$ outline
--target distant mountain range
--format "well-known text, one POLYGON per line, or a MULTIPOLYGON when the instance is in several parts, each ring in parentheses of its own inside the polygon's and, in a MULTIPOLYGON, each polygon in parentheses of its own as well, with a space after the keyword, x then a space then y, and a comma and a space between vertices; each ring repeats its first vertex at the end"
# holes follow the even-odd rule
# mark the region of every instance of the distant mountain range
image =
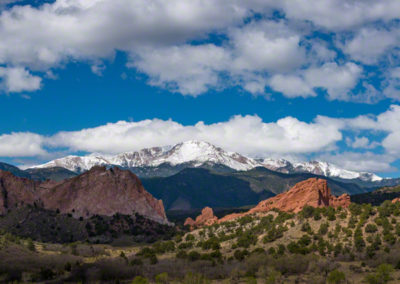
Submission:
POLYGON ((369 192, 358 194, 351 196, 351 201, 357 203, 361 204, 365 203, 369 203, 375 206, 379 206, 382 203, 387 200, 392 200, 400 197, 400 185, 397 186, 387 187, 380 188, 371 192, 369 192))
POLYGON ((146 189, 157 198, 162 199, 167 210, 191 210, 210 206, 216 208, 234 208, 256 204, 262 200, 288 190, 297 183, 312 177, 324 177, 335 195, 346 193, 353 195, 369 192, 384 186, 394 186, 400 184, 400 179, 384 179, 372 173, 349 171, 325 162, 315 161, 300 163, 296 163, 281 159, 255 159, 236 153, 226 151, 209 143, 200 141, 187 141, 173 146, 149 148, 134 152, 128 152, 112 156, 95 154, 84 156, 69 156, 54 160, 25 170, 0 162, 0 169, 11 171, 14 175, 41 181, 48 179, 58 181, 73 177, 79 174, 86 172, 95 166, 116 167, 129 170, 140 177, 146 189))
POLYGON ((55 181, 61 181, 67 178, 71 178, 79 174, 62 167, 40 168, 32 168, 24 170, 19 169, 19 168, 9 164, 0 162, 0 170, 7 171, 12 173, 16 176, 36 180, 43 181, 49 179, 55 181))
POLYGON ((278 172, 291 174, 296 173, 309 173, 336 179, 349 181, 367 187, 373 187, 379 185, 392 185, 392 179, 384 179, 372 173, 346 170, 329 163, 319 161, 301 162, 293 162, 283 159, 255 159, 234 152, 230 152, 206 142, 200 141, 187 141, 172 146, 147 148, 139 151, 127 152, 116 155, 110 155, 92 154, 85 156, 68 156, 54 160, 44 164, 32 167, 37 169, 61 167, 77 173, 82 173, 97 165, 114 166, 130 169, 141 177, 151 177, 170 176, 177 173, 183 169, 192 167, 199 168, 207 168, 225 172, 234 171, 247 171, 259 167, 263 167, 278 172))

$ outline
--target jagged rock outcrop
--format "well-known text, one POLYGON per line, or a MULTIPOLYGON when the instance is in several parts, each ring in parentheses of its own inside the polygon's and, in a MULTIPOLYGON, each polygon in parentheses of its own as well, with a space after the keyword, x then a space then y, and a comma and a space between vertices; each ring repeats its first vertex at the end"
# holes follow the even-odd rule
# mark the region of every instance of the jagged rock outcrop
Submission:
POLYGON ((398 198, 394 198, 392 201, 392 203, 400 202, 400 197, 396 197, 398 198))
POLYGON ((16 207, 22 203, 27 204, 35 204, 46 209, 53 210, 58 210, 62 213, 70 213, 75 217, 79 217, 88 218, 94 215, 100 215, 111 216, 117 213, 127 215, 131 215, 137 213, 145 217, 163 224, 168 224, 162 201, 156 199, 144 189, 138 177, 128 170, 122 170, 116 167, 108 169, 104 167, 97 166, 81 175, 58 183, 49 181, 39 182, 17 177, 8 172, 0 171, 0 213, 4 214, 9 209, 16 207))
POLYGON ((194 220, 190 217, 186 219, 184 225, 186 226, 190 226, 191 228, 205 226, 209 226, 213 224, 217 223, 218 219, 214 214, 212 208, 208 207, 204 207, 206 208, 203 208, 201 214, 194 220))
POLYGON ((321 207, 326 207, 330 206, 337 207, 339 206, 346 207, 350 204, 350 197, 346 194, 339 197, 332 196, 326 180, 315 178, 311 178, 298 183, 288 191, 280 194, 276 196, 260 202, 256 207, 252 208, 249 212, 252 213, 268 211, 275 208, 284 211, 297 213, 302 210, 304 206, 321 207))
POLYGON ((244 213, 237 213, 228 215, 217 221, 219 222, 223 222, 238 218, 249 214, 261 212, 267 212, 273 209, 277 209, 281 211, 292 212, 296 213, 302 210, 305 206, 322 207, 332 206, 335 207, 348 207, 350 203, 350 196, 346 194, 336 197, 332 195, 325 179, 311 178, 298 183, 288 191, 275 196, 266 200, 262 201, 255 207, 244 213))

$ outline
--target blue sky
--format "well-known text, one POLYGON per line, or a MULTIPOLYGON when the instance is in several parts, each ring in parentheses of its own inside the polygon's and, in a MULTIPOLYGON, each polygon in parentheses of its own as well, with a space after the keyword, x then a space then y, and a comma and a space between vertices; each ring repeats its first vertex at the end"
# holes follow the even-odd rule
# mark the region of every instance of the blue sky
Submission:
POLYGON ((396 1, 316 1, 274 1, 176 0, 126 1, 122 0, 106 1, 63 0, 52 2, 2 0, 0 4, 0 133, 0 160, 20 165, 36 164, 68 154, 84 154, 92 152, 116 153, 193 139, 205 140, 228 149, 252 156, 269 157, 283 157, 295 160, 319 159, 334 163, 347 169, 376 172, 383 176, 400 176, 400 109, 399 26, 400 4, 396 1))

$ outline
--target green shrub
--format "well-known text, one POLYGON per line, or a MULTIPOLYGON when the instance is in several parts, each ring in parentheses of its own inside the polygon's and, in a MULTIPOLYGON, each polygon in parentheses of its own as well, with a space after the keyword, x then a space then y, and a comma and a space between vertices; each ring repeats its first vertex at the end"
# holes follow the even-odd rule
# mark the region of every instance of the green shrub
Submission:
POLYGON ((310 218, 314 216, 314 212, 316 211, 314 207, 310 206, 306 206, 304 207, 303 207, 302 211, 298 214, 301 214, 299 215, 305 218, 310 218))
POLYGON ((366 276, 364 281, 370 284, 375 284, 386 283, 390 281, 392 279, 391 274, 393 271, 394 270, 392 265, 383 263, 377 267, 376 273, 372 273, 366 276))
POLYGON ((392 233, 388 232, 389 233, 385 233, 383 237, 384 241, 392 245, 396 243, 396 238, 392 233))
POLYGON ((276 253, 279 255, 284 255, 286 250, 285 246, 283 244, 279 244, 277 248, 276 253))
POLYGON ((175 245, 173 241, 165 241, 163 242, 157 242, 152 246, 155 253, 158 254, 162 254, 168 252, 173 252, 175 249, 175 245))
POLYGON ((135 265, 143 265, 143 264, 142 260, 138 258, 135 258, 130 261, 130 265, 134 266, 135 265))
POLYGON ((362 251, 362 250, 365 246, 365 242, 363 238, 362 231, 360 227, 357 227, 354 233, 354 245, 357 250, 358 251, 362 251))
POLYGON ((333 221, 336 220, 335 209, 332 207, 331 206, 327 207, 327 208, 324 215, 326 216, 329 221, 333 221))
POLYGON ((365 232, 369 233, 373 233, 377 231, 377 229, 376 225, 369 223, 371 224, 367 224, 367 226, 365 228, 365 232))
POLYGON ((158 260, 156 255, 154 255, 156 254, 152 255, 149 257, 150 263, 150 264, 154 265, 158 263, 158 260))
POLYGON ((270 228, 270 229, 264 237, 263 239, 263 243, 273 242, 274 241, 282 237, 283 237, 283 233, 286 229, 282 226, 278 226, 278 228, 277 228, 274 226, 270 228))
POLYGON ((182 242, 184 243, 180 243, 178 247, 178 249, 185 249, 192 248, 193 246, 193 242, 182 242))
POLYGON ((252 232, 247 232, 238 237, 237 242, 237 247, 249 248, 250 246, 251 245, 255 245, 257 241, 257 237, 256 235, 251 233, 252 232))
POLYGON ((352 215, 355 216, 359 216, 362 212, 362 206, 358 204, 354 203, 352 203, 349 205, 349 209, 352 215))
POLYGON ((155 281, 157 284, 161 283, 159 284, 167 284, 169 283, 169 279, 168 274, 167 272, 164 272, 159 274, 155 276, 155 281))
POLYGON ((253 219, 250 215, 245 215, 245 216, 240 218, 237 220, 240 225, 242 226, 246 224, 250 223, 254 220, 253 219))
POLYGON ((187 251, 182 250, 178 251, 178 253, 176 253, 176 258, 179 258, 184 259, 188 257, 186 256, 188 256, 186 252, 187 251))
POLYGON ((346 278, 344 273, 340 271, 335 269, 336 270, 331 271, 328 275, 327 280, 328 283, 333 283, 335 284, 344 283, 346 278))
POLYGON ((242 261, 249 253, 246 249, 242 250, 238 250, 240 249, 236 250, 235 250, 234 254, 234 258, 240 261, 242 261))
POLYGON ((318 234, 322 236, 327 234, 329 227, 329 223, 322 223, 320 226, 319 231, 318 229, 318 234))
POLYGON ((146 258, 151 257, 153 255, 155 255, 155 251, 152 249, 148 247, 145 247, 141 249, 137 254, 138 256, 142 256, 146 258))
POLYGON ((195 251, 190 251, 187 255, 188 259, 191 261, 196 261, 200 259, 201 258, 201 254, 199 252, 195 251))
POLYGON ((200 243, 201 248, 204 250, 210 250, 208 249, 216 250, 220 249, 220 245, 218 239, 214 238, 211 238, 205 241, 200 243))
POLYGON ((281 277, 281 273, 273 269, 269 271, 265 280, 265 284, 271 284, 280 283, 281 277))
POLYGON ((185 241, 189 242, 190 241, 194 241, 195 239, 195 237, 191 234, 187 234, 185 238, 185 241))
POLYGON ((312 232, 311 225, 310 227, 309 223, 304 223, 301 228, 301 231, 305 232, 310 233, 312 232))
POLYGON ((30 239, 28 239, 27 244, 27 248, 31 251, 35 251, 36 249, 34 244, 32 240, 30 239))
POLYGON ((201 274, 196 274, 192 272, 188 272, 185 276, 182 282, 184 284, 207 284, 211 282, 201 274))
POLYGON ((133 279, 132 284, 147 284, 150 282, 147 279, 147 278, 141 276, 137 276, 133 279))

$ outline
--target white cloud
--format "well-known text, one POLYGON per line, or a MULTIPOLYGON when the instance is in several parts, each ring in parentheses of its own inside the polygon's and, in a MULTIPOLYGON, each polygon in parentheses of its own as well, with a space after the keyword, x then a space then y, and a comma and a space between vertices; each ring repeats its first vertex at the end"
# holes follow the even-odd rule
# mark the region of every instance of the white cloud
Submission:
POLYGON ((34 68, 42 68, 54 66, 70 57, 76 59, 93 59, 113 56, 115 50, 129 51, 145 46, 151 46, 155 47, 183 43, 187 40, 194 39, 205 36, 207 32, 216 31, 241 21, 249 12, 232 1, 224 0, 215 1, 207 0, 195 0, 191 1, 179 0, 164 1, 160 0, 138 1, 120 0, 106 1, 58 0, 51 4, 45 4, 38 8, 27 6, 15 6, 11 9, 3 12, 0 16, 0 62, 25 65, 34 68))
POLYGON ((292 75, 283 75, 279 74, 272 77, 269 83, 272 88, 277 91, 283 93, 287 97, 303 97, 316 96, 316 94, 313 90, 311 85, 302 78, 298 76, 292 75))
MULTIPOLYGON (((381 20, 384 21, 389 21, 398 18, 400 13, 400 3, 396 0, 383 0, 379 1, 369 0, 358 1, 350 0, 285 0, 276 2, 280 4, 272 3, 275 5, 280 5, 280 7, 285 13, 288 18, 309 21, 313 22, 315 25, 334 30, 339 30, 350 29, 365 24, 381 20)), ((269 6, 271 2, 266 2, 269 6)))
POLYGON ((378 142, 374 141, 371 142, 367 137, 363 136, 364 137, 355 137, 355 139, 353 140, 349 138, 346 141, 347 145, 353 148, 364 149, 371 149, 375 148, 380 145, 378 142))
POLYGON ((272 77, 270 83, 272 88, 282 93, 288 97, 296 97, 300 96, 305 97, 316 95, 313 90, 315 88, 322 88, 326 89, 329 99, 334 100, 349 100, 350 98, 349 91, 354 88, 358 81, 361 74, 362 70, 359 66, 353 63, 347 63, 341 66, 334 62, 330 62, 318 67, 311 67, 300 72, 296 75, 277 75, 272 77))
POLYGON ((189 126, 185 126, 171 120, 165 121, 156 119, 137 122, 130 122, 122 121, 84 130, 72 132, 61 132, 52 137, 48 138, 47 143, 55 147, 67 147, 75 151, 114 153, 135 150, 147 147, 173 144, 190 139, 205 140, 230 150, 252 155, 274 153, 304 153, 320 151, 324 149, 332 149, 337 141, 342 140, 342 135, 336 128, 323 124, 302 122, 292 117, 287 117, 271 123, 264 123, 258 116, 236 116, 227 121, 207 125, 202 122, 189 126))
MULTIPOLYGON (((385 97, 397 99, 396 90, 391 83, 380 97, 375 95, 380 91, 365 87, 365 94, 349 95, 365 71, 361 67, 343 58, 338 60, 337 51, 328 46, 328 42, 314 37, 314 32, 330 33, 333 37, 347 38, 343 44, 335 47, 350 55, 352 59, 365 63, 374 63, 393 46, 398 46, 394 28, 372 28, 370 23, 382 20, 382 27, 386 22, 399 18, 400 5, 397 0, 367 1, 341 0, 284 0, 280 1, 238 0, 147 0, 130 1, 126 0, 59 0, 36 7, 25 5, 16 5, 0 13, 0 65, 9 68, 25 68, 26 72, 39 71, 43 76, 56 68, 61 68, 71 61, 82 61, 88 63, 95 74, 101 75, 104 67, 100 62, 112 62, 117 50, 126 53, 129 59, 128 66, 136 68, 148 76, 150 84, 188 95, 197 96, 211 89, 218 89, 228 86, 238 86, 254 94, 264 94, 264 89, 271 83, 271 87, 291 98, 315 96, 313 89, 317 87, 325 88, 330 99, 374 102, 385 97), (273 21, 271 16, 275 10, 281 11, 284 18, 273 21)), ((34 89, 39 79, 36 74, 35 82, 28 80, 26 88, 34 89)))
POLYGON ((319 159, 334 163, 347 169, 373 172, 394 170, 390 163, 400 158, 400 106, 392 105, 387 111, 375 116, 369 115, 359 116, 352 118, 332 118, 318 115, 312 122, 303 122, 293 117, 285 117, 273 122, 263 122, 261 118, 255 115, 235 116, 227 121, 207 124, 201 121, 193 125, 184 125, 171 120, 150 119, 135 122, 121 121, 100 126, 76 131, 62 131, 50 136, 46 136, 30 133, 14 133, 0 135, 0 156, 15 157, 47 156, 52 155, 61 149, 64 154, 79 151, 112 154, 156 146, 169 145, 192 139, 207 141, 228 150, 259 157, 315 157, 319 159), (378 146, 383 148, 383 152, 364 152, 373 150, 378 146), (348 145, 348 149, 340 146, 339 141, 345 141, 348 145), (358 135, 362 132, 363 136, 358 135))
POLYGON ((0 135, 0 157, 29 157, 34 156, 45 155, 46 153, 43 147, 44 137, 40 135, 32 133, 26 132, 20 132, 18 133, 4 134, 0 135))
POLYGON ((6 90, 6 92, 14 92, 31 91, 35 91, 41 88, 41 83, 42 79, 40 77, 32 75, 27 70, 23 68, 17 67, 8 68, 0 67, 0 87, 6 90))
POLYGON ((221 87, 221 76, 224 76, 224 81, 233 81, 232 83, 242 85, 244 89, 252 93, 263 93, 267 80, 262 76, 254 75, 258 72, 280 72, 293 70, 301 65, 305 60, 305 50, 300 45, 300 37, 283 22, 265 21, 251 23, 242 28, 231 29, 229 33, 229 42, 224 46, 217 46, 213 44, 193 45, 180 45, 176 46, 138 49, 134 51, 129 66, 133 66, 150 77, 149 84, 166 87, 183 94, 196 96, 207 91, 208 89, 221 87), (232 77, 227 79, 227 74, 232 77))
POLYGON ((220 72, 226 69, 229 61, 229 55, 223 48, 210 44, 196 46, 188 45, 151 49, 149 48, 138 51, 138 58, 133 59, 131 65, 150 76, 150 84, 158 86, 163 86, 168 88, 173 91, 177 91, 183 94, 197 95, 205 92, 211 87, 216 87, 218 84, 220 72))
POLYGON ((387 80, 385 83, 386 85, 383 91, 384 94, 388 97, 393 99, 397 101, 400 101, 400 67, 396 67, 398 68, 394 68, 388 72, 387 80))
POLYGON ((389 31, 385 29, 368 28, 364 28, 357 32, 355 37, 345 42, 343 50, 348 54, 355 60, 361 61, 366 64, 376 64, 379 59, 384 55, 387 56, 390 54, 388 50, 398 45, 400 38, 400 34, 398 30, 389 31))
POLYGON ((300 35, 293 31, 284 22, 264 21, 247 24, 242 28, 234 29, 229 32, 230 39, 232 46, 232 51, 234 58, 232 65, 232 71, 240 73, 248 71, 288 72, 298 67, 305 61, 305 52, 304 48, 300 46, 300 35))
POLYGON ((324 160, 349 170, 359 171, 374 172, 389 172, 395 170, 390 164, 396 160, 395 157, 385 154, 377 154, 370 152, 359 153, 357 152, 345 152, 333 155, 327 154, 319 156, 318 159, 324 160))
POLYGON ((361 74, 362 70, 359 66, 353 63, 349 62, 340 67, 337 63, 326 63, 320 67, 315 68, 311 68, 305 71, 304 77, 306 81, 314 87, 321 87, 326 89, 330 99, 338 99, 347 100, 348 96, 348 92, 355 86, 361 74))

